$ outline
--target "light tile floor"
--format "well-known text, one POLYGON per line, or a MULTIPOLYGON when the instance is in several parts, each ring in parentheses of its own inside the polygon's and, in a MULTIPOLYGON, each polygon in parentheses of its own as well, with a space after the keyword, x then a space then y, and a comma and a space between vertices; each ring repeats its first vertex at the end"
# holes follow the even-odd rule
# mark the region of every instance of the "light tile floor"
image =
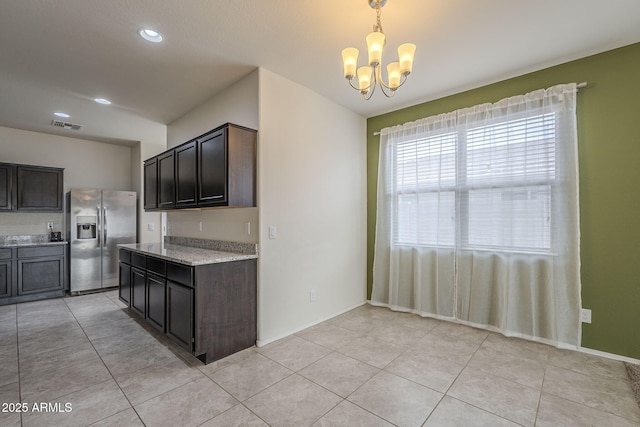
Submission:
POLYGON ((0 426, 268 426, 541 426, 640 426, 640 410, 633 399, 623 363, 576 352, 566 351, 463 326, 366 305, 261 348, 252 348, 205 366, 129 314, 113 292, 0 307, 0 426), (26 412, 16 412, 21 403, 26 412))

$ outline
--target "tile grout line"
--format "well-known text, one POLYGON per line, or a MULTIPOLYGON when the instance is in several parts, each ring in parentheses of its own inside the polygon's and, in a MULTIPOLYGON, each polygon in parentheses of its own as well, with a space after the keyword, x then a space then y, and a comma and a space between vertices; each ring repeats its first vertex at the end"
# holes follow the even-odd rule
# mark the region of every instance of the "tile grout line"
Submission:
MULTIPOLYGON (((72 310, 67 303, 66 299, 63 299, 66 306, 69 311, 79 325, 90 344, 93 349, 109 374, 118 388, 133 410, 138 418, 142 423, 143 425, 147 425, 143 422, 141 417, 127 395, 125 394, 120 385, 102 358, 102 357, 95 347, 92 340, 88 336, 84 328, 77 318, 75 314, 72 310)), ((97 422, 102 421, 123 411, 119 411, 91 424, 95 424, 97 422)), ((114 306, 119 309, 120 308, 107 297, 114 306)))
POLYGON ((449 395, 448 394, 450 390, 458 379, 464 370, 466 369, 473 358, 488 338, 490 334, 490 332, 477 346, 473 353, 469 358, 463 367, 460 371, 455 377, 447 389, 443 394, 443 396, 438 403, 430 413, 424 422, 425 424, 433 414, 439 405, 440 405, 446 396, 451 398, 472 406, 478 409, 482 410, 495 416, 500 416, 477 406, 461 400, 449 395))
MULTIPOLYGON (((18 373, 18 396, 20 403, 23 403, 22 394, 21 380, 20 369, 20 352, 19 339, 18 316, 18 304, 15 304, 15 316, 16 338, 16 342, 15 340, 16 346, 17 365, 18 373)), ((22 417, 23 416, 21 411, 20 414, 20 424, 22 427, 23 423, 22 417)))
MULTIPOLYGON (((378 414, 376 414, 352 401, 348 400, 348 397, 352 395, 383 371, 389 374, 396 375, 385 370, 385 368, 391 364, 395 360, 407 352, 410 348, 407 348, 386 364, 384 368, 379 368, 368 363, 341 352, 339 349, 334 350, 330 353, 319 360, 321 360, 333 353, 336 353, 369 366, 378 370, 377 372, 350 393, 345 397, 338 395, 342 400, 336 405, 324 414, 318 420, 327 414, 341 403, 346 402, 351 404, 378 418, 379 418, 393 425, 396 425, 391 421, 378 414)), ((299 375, 330 392, 337 395, 336 393, 310 379, 300 374, 299 375)), ((341 327, 338 325, 332 325, 354 333, 356 333, 361 336, 364 334, 368 336, 368 333, 360 332, 341 327)), ((426 388, 430 388, 398 375, 398 377, 414 383, 426 388)), ((301 369, 301 370, 317 362, 315 361, 301 369)), ((425 334, 422 338, 430 333, 433 328, 428 331, 425 334)), ((306 340, 315 344, 320 345, 310 340, 306 340)), ((385 340, 381 340, 387 343, 394 344, 385 340)), ((379 318, 382 320, 387 320, 385 319, 379 318)), ((306 338, 300 337, 300 338, 304 339, 306 338)))

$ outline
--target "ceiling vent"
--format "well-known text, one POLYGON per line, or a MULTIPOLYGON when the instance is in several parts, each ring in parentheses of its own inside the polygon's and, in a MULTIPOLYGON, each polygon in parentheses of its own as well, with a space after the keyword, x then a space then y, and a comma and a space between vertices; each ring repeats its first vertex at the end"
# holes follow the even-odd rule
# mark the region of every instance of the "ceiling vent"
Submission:
POLYGON ((80 130, 82 127, 82 125, 76 124, 71 123, 58 120, 53 120, 51 124, 52 126, 70 130, 80 130))

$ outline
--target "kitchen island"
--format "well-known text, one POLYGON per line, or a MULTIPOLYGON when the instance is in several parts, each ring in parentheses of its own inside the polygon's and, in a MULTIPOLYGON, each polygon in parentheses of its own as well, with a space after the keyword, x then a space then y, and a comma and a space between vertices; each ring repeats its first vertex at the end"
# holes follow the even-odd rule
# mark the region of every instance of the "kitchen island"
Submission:
POLYGON ((174 237, 165 237, 165 242, 128 244, 120 245, 120 268, 119 291, 120 300, 131 310, 176 343, 206 364, 256 344, 256 314, 256 282, 257 245, 241 243, 174 237))

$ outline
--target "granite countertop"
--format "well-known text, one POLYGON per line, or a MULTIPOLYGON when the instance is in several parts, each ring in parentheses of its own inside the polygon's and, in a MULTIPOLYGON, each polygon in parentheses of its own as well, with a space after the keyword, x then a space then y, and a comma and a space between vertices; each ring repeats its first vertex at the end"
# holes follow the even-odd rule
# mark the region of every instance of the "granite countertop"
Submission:
POLYGON ((117 246, 136 252, 191 266, 219 263, 258 258, 257 248, 257 244, 249 244, 199 239, 191 239, 176 237, 165 237, 165 242, 148 243, 121 244, 117 246))
POLYGON ((32 246, 55 245, 65 245, 69 242, 63 241, 53 242, 49 241, 49 237, 48 233, 43 235, 16 235, 0 236, 0 247, 21 247, 32 246))

